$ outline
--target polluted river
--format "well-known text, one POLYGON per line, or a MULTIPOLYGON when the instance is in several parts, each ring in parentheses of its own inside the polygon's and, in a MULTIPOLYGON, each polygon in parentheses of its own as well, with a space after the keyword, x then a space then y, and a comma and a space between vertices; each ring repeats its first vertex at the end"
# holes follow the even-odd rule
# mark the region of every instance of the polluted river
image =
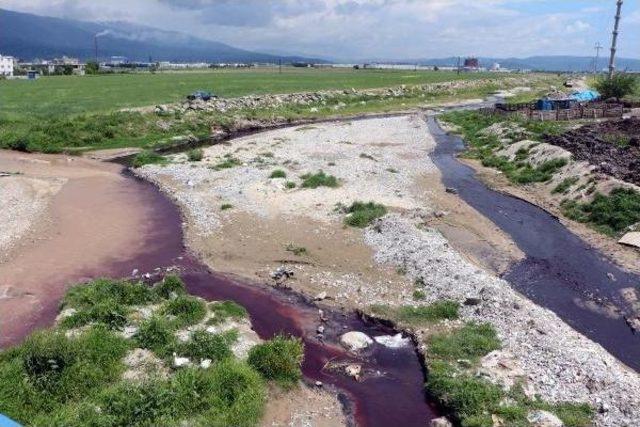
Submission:
MULTIPOLYGON (((355 313, 317 305, 295 292, 216 273, 204 265, 184 246, 183 219, 177 206, 154 185, 134 176, 123 167, 112 164, 122 181, 109 191, 92 192, 105 203, 119 203, 143 213, 144 232, 137 229, 126 230, 139 243, 139 247, 124 259, 116 259, 84 264, 75 269, 64 270, 47 284, 53 291, 39 303, 40 310, 36 318, 15 318, 8 327, 1 346, 16 344, 35 328, 50 325, 57 315, 59 301, 67 284, 93 277, 129 277, 134 270, 156 276, 169 269, 179 271, 191 293, 209 300, 232 300, 244 306, 250 315, 253 328, 261 338, 268 339, 279 334, 301 337, 306 346, 302 371, 309 386, 335 387, 351 422, 360 426, 424 426, 428 421, 441 415, 438 407, 424 391, 425 372, 416 344, 391 349, 377 343, 358 355, 348 353, 339 344, 339 336, 347 331, 361 331, 372 337, 393 335, 399 332, 390 327, 365 319, 355 313), (361 382, 327 368, 330 362, 355 362, 362 365, 365 374, 361 382), (319 336, 316 330, 321 316, 325 331, 319 336)), ((579 305, 576 301, 600 299, 616 304, 624 304, 614 298, 614 290, 640 283, 638 277, 621 270, 569 231, 547 212, 528 203, 492 190, 476 178, 473 170, 456 159, 456 155, 465 147, 461 140, 442 131, 433 116, 428 116, 429 129, 438 144, 430 157, 442 173, 442 185, 455 188, 461 198, 509 235, 527 257, 514 265, 502 277, 537 304, 552 310, 578 331, 600 344, 620 360, 640 371, 640 337, 634 335, 622 319, 612 319, 579 305), (615 283, 608 278, 615 275, 615 283)), ((36 254, 33 259, 16 270, 23 271, 39 262, 36 254)), ((91 182, 87 181, 79 193, 91 191, 91 182)), ((80 199, 70 196, 65 203, 72 204, 80 199)), ((51 251, 44 251, 41 257, 50 256, 51 251)))

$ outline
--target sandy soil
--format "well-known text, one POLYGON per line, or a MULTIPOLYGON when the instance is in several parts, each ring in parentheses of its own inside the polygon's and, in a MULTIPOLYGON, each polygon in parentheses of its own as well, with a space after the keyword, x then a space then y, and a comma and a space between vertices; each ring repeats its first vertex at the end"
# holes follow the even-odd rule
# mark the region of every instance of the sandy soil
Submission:
POLYGON ((0 170, 20 174, 0 178, 3 213, 10 219, 3 223, 2 236, 6 246, 11 245, 0 262, 0 348, 14 341, 26 331, 33 329, 43 311, 55 307, 67 286, 92 276, 94 270, 102 266, 131 258, 145 250, 144 242, 129 231, 134 230, 153 232, 147 229, 146 217, 150 214, 136 205, 136 194, 126 185, 126 179, 120 174, 121 167, 78 158, 48 155, 33 155, 4 151, 0 151, 0 170), (9 197, 7 205, 4 197, 9 197))
POLYGON ((406 116, 304 126, 266 132, 206 148, 204 162, 188 163, 182 154, 174 157, 175 163, 165 167, 147 166, 137 172, 158 183, 185 208, 187 216, 187 239, 189 244, 213 269, 267 282, 276 268, 285 265, 296 274, 285 284, 312 297, 324 291, 335 305, 352 308, 378 303, 397 304, 411 302, 415 284, 394 268, 375 265, 371 248, 364 243, 361 230, 343 226, 344 214, 336 211, 336 204, 348 205, 357 200, 372 201, 386 205, 390 210, 418 218, 426 225, 441 230, 477 264, 495 271, 502 271, 509 261, 521 257, 519 251, 487 220, 454 196, 446 193, 439 182, 439 173, 427 156, 434 143, 428 136, 425 122, 417 116, 406 116), (286 180, 301 184, 300 174, 321 170, 338 177, 340 188, 285 189, 286 180), (230 169, 214 170, 226 156, 231 156, 243 164, 230 169), (269 179, 273 169, 283 169, 287 175, 287 179, 269 179), (307 250, 299 256, 286 249, 290 245, 307 250), (222 204, 232 204, 233 208, 221 211, 222 204))

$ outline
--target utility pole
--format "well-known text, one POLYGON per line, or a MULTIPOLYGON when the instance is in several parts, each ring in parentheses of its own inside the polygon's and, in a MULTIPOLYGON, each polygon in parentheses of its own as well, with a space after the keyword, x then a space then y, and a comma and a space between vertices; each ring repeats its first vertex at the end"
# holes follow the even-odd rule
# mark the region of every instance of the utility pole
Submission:
POLYGON ((459 76, 460 72, 461 62, 461 58, 462 57, 458 56, 457 61, 457 73, 459 76))
POLYGON ((279 62, 279 74, 283 73, 282 72, 282 60, 280 57, 279 62))
POLYGON ((603 48, 599 42, 595 45, 594 49, 596 50, 596 55, 594 59, 594 66, 593 73, 594 75, 598 73, 599 53, 603 48))
POLYGON ((621 8, 623 4, 623 0, 617 0, 617 11, 616 13, 614 27, 612 40, 610 60, 609 63, 609 78, 613 77, 615 69, 615 57, 617 45, 617 40, 619 32, 619 25, 621 17, 621 8))

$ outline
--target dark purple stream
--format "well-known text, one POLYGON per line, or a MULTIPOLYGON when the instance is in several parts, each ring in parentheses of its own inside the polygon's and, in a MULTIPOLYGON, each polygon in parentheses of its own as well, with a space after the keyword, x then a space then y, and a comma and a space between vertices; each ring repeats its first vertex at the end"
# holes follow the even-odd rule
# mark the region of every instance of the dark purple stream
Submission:
POLYGON ((640 336, 633 333, 622 316, 629 308, 620 295, 620 289, 640 286, 640 277, 623 270, 566 228, 556 218, 537 206, 522 200, 490 189, 477 178, 473 169, 457 160, 456 155, 464 149, 464 143, 461 138, 445 133, 432 116, 428 118, 429 129, 438 144, 431 158, 441 171, 443 185, 456 189, 463 200, 493 222, 509 236, 525 254, 526 258, 510 268, 503 278, 534 302, 553 311, 576 330, 598 343, 620 360, 640 372, 640 336), (604 309, 605 305, 614 307, 618 314, 615 318, 605 315, 600 311, 587 308, 585 304, 591 304, 604 309))
MULTIPOLYGON (((338 336, 349 330, 361 331, 372 337, 396 333, 391 328, 364 320, 354 313, 344 313, 323 308, 326 319, 324 341, 318 341, 315 330, 320 323, 317 307, 295 293, 259 284, 248 284, 236 279, 213 273, 186 251, 183 244, 182 219, 178 208, 153 185, 141 180, 131 177, 131 185, 139 186, 139 203, 155 207, 149 219, 157 233, 144 237, 149 251, 137 259, 106 267, 105 271, 93 272, 92 277, 103 276, 120 277, 130 275, 133 269, 154 273, 169 267, 177 267, 190 292, 209 300, 232 300, 244 306, 249 312, 254 329, 261 338, 267 339, 281 333, 301 337, 305 345, 304 376, 309 382, 321 381, 323 386, 330 385, 338 389, 342 401, 357 426, 386 427, 391 425, 424 427, 430 419, 439 416, 437 408, 429 402, 424 390, 424 370, 414 345, 394 350, 376 344, 358 357, 347 353, 338 343, 338 336), (353 361, 363 365, 364 379, 358 382, 340 372, 332 372, 324 368, 328 362, 353 361)), ((55 317, 55 309, 49 322, 55 317)))

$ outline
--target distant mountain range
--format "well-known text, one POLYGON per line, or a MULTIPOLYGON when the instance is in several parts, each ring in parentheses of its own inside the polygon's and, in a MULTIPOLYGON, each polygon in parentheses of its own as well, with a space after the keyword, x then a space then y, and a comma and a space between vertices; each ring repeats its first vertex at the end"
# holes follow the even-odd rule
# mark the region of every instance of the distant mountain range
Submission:
POLYGON ((88 60, 95 58, 94 35, 98 35, 99 59, 104 60, 114 56, 123 56, 134 61, 159 61, 196 62, 269 62, 274 63, 281 59, 285 62, 327 62, 323 59, 294 56, 283 57, 239 49, 225 44, 192 37, 184 34, 121 22, 95 23, 41 16, 0 9, 0 54, 9 55, 25 60, 55 58, 63 55, 88 60))
MULTIPOLYGON (((480 57, 479 60, 482 67, 491 67, 494 63, 498 63, 502 68, 513 69, 523 69, 539 71, 565 71, 576 72, 593 71, 593 57, 568 56, 533 56, 526 58, 498 58, 480 57)), ((449 58, 429 59, 419 59, 407 62, 438 66, 456 66, 458 59, 457 57, 447 57, 449 58)), ((640 71, 640 59, 620 58, 616 58, 616 66, 618 70, 636 71, 640 71)), ((608 65, 608 57, 600 57, 598 64, 598 70, 604 70, 608 65)))
MULTIPOLYGON (((215 62, 265 62, 276 63, 281 59, 284 63, 293 62, 326 63, 327 59, 272 53, 259 53, 236 48, 222 43, 197 38, 181 33, 123 22, 96 23, 40 16, 0 9, 0 54, 11 55, 24 60, 48 59, 65 55, 86 60, 94 59, 94 37, 98 35, 99 58, 104 61, 112 56, 123 56, 133 61, 138 61, 215 62)), ((535 56, 526 58, 499 58, 479 57, 482 66, 489 67, 498 62, 503 68, 548 71, 572 71, 577 72, 593 70, 593 58, 573 56, 535 56)), ((393 61, 377 61, 440 66, 456 66, 458 57, 433 59, 417 59, 393 61)), ((618 70, 640 71, 640 59, 619 58, 616 62, 618 70)), ((598 67, 603 70, 607 65, 608 58, 602 57, 598 67)), ((347 60, 347 62, 365 62, 347 60)))

